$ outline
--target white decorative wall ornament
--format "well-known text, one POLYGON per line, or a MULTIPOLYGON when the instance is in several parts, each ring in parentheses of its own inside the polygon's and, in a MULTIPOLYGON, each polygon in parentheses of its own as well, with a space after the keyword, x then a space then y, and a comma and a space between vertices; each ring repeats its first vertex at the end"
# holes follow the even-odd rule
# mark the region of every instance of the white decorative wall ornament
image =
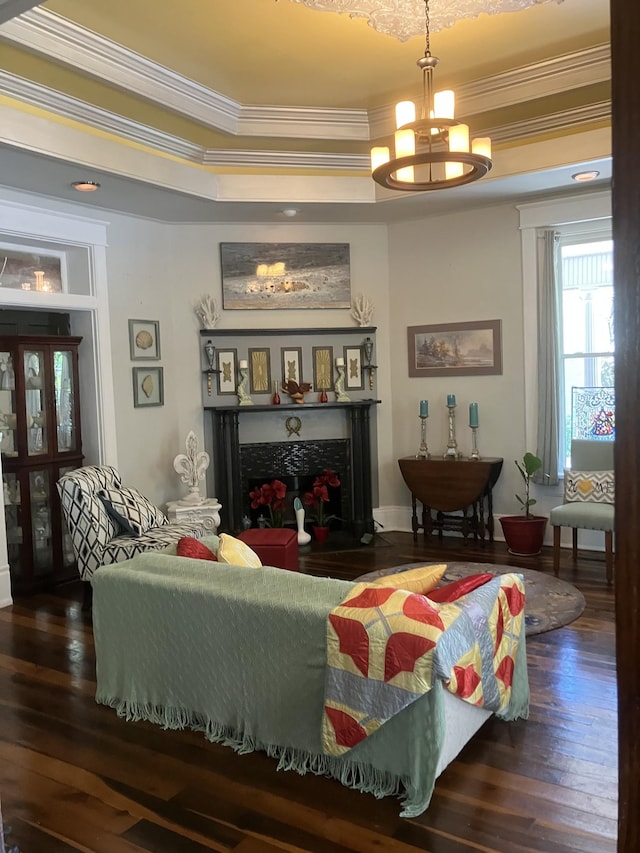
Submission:
POLYGON ((352 302, 351 315, 361 327, 366 327, 371 325, 374 306, 370 299, 361 293, 356 296, 352 302))
POLYGON ((196 304, 194 309, 197 316, 203 329, 214 329, 220 320, 220 316, 219 304, 217 300, 209 294, 204 294, 196 304))
MULTIPOLYGON (((378 32, 392 36, 403 42, 415 36, 424 35, 424 0, 325 0, 292 0, 317 10, 349 14, 350 17, 364 17, 368 19, 368 24, 378 32)), ((430 11, 430 31, 434 32, 450 27, 459 19, 476 18, 484 13, 491 14, 517 11, 552 0, 434 0, 433 7, 430 11)), ((564 0, 553 0, 559 4, 564 0)))
POLYGON ((189 431, 185 442, 186 454, 179 454, 174 458, 173 467, 179 475, 182 482, 189 485, 189 494, 177 502, 184 505, 199 505, 206 499, 200 494, 198 483, 203 480, 210 461, 209 453, 203 451, 199 452, 197 439, 194 431, 189 431))

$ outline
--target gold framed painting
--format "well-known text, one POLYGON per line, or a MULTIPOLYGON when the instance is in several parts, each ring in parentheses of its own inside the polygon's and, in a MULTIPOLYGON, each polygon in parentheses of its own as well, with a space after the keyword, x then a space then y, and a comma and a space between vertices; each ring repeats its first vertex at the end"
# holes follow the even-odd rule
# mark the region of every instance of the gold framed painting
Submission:
POLYGON ((271 376, 270 355, 270 350, 267 348, 248 348, 248 357, 250 372, 250 389, 252 394, 266 394, 270 393, 272 384, 271 376))
POLYGON ((333 347, 312 347, 313 363, 313 388, 318 391, 327 390, 332 390, 334 382, 333 377, 333 347))

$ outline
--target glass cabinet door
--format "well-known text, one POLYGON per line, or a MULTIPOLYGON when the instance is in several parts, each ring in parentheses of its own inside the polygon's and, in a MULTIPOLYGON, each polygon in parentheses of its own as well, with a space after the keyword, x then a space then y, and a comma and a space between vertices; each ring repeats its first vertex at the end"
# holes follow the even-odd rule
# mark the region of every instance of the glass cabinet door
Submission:
POLYGON ((27 451, 29 456, 48 454, 46 414, 45 383, 44 356, 43 351, 36 351, 24 350, 25 403, 27 432, 27 451))
POLYGON ((6 456, 12 457, 17 455, 17 420, 15 402, 15 377, 12 354, 3 350, 0 354, 0 452, 6 456))
POLYGON ((55 350, 53 355, 54 379, 54 396, 56 416, 57 453, 73 451, 77 449, 76 426, 74 419, 76 389, 74 388, 73 355, 70 350, 55 350))
POLYGON ((5 513, 8 558, 12 571, 17 574, 22 573, 22 547, 23 541, 20 483, 15 473, 3 473, 3 497, 5 513))
POLYGON ((52 560, 51 515, 49 473, 43 469, 29 472, 29 482, 31 505, 31 518, 33 549, 33 563, 34 575, 47 573, 51 570, 52 560))

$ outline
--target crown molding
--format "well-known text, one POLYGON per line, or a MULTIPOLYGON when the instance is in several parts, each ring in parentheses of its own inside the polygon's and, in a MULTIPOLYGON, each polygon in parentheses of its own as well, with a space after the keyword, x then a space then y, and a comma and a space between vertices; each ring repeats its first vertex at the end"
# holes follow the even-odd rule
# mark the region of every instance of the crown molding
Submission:
POLYGON ((138 143, 162 153, 172 155, 199 165, 216 165, 248 167, 366 171, 369 166, 368 155, 321 152, 305 152, 238 149, 209 149, 100 108, 7 72, 0 71, 0 94, 23 101, 31 106, 43 109, 55 115, 81 123, 131 142, 138 143))
POLYGON ((248 135, 360 140, 367 138, 368 123, 366 111, 244 106, 231 99, 117 44, 44 8, 37 8, 6 24, 0 32, 0 39, 15 43, 119 88, 215 129, 236 135, 248 135))
MULTIPOLYGON (((201 166, 230 166, 242 168, 323 170, 360 172, 369 170, 369 157, 365 154, 358 154, 237 149, 210 149, 115 114, 17 76, 0 70, 0 94, 16 99, 60 117, 66 118, 154 150, 201 166)), ((579 128, 589 124, 611 121, 611 102, 605 101, 507 125, 479 130, 477 135, 490 135, 494 144, 507 144, 538 136, 579 128)))
POLYGON ((548 134, 556 134, 561 131, 576 129, 592 124, 611 121, 611 101, 605 101, 590 105, 571 109, 502 126, 478 131, 477 136, 490 135, 493 144, 506 144, 548 134))
MULTIPOLYGON (((528 65, 456 87, 456 114, 461 115, 475 115, 490 111, 509 107, 531 100, 536 100, 563 92, 611 80, 610 59, 610 44, 602 44, 590 48, 528 65)), ((392 134, 395 130, 394 115, 391 104, 370 112, 369 119, 371 138, 376 139, 392 134)))
MULTIPOLYGON (((143 98, 210 127, 233 135, 362 141, 380 138, 393 132, 392 109, 386 106, 370 111, 243 105, 143 57, 44 8, 36 8, 5 24, 0 31, 0 38, 20 45, 143 98)), ((609 80, 610 76, 610 45, 603 44, 529 65, 457 87, 457 101, 460 115, 473 115, 609 80)))

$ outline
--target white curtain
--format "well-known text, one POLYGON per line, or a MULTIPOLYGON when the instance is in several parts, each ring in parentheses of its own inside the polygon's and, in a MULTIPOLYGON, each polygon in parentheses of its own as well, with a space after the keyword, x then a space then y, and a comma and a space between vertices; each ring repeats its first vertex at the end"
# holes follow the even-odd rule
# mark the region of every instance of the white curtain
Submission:
POLYGON ((538 348, 538 409, 537 432, 537 454, 543 462, 541 471, 534 477, 536 482, 555 486, 558 482, 558 451, 560 399, 559 363, 560 355, 558 318, 559 280, 560 273, 559 256, 559 233, 551 229, 539 231, 538 240, 537 278, 538 348))

